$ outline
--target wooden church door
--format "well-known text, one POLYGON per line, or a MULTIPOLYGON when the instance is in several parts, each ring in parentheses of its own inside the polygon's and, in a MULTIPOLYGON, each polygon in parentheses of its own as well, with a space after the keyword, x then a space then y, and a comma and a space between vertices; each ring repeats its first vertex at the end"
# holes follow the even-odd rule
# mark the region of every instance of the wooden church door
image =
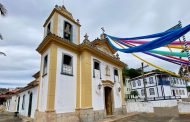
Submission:
POLYGON ((104 88, 105 98, 105 106, 107 115, 112 115, 112 89, 110 87, 106 87, 104 88))

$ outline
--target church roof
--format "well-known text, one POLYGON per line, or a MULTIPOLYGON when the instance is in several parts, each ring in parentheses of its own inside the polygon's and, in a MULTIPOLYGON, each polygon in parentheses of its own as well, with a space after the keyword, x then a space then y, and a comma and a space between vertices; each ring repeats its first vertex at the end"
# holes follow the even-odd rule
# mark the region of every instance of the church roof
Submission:
POLYGON ((66 6, 60 6, 56 5, 55 7, 48 18, 46 20, 43 26, 45 27, 54 14, 56 12, 63 16, 72 22, 79 26, 82 26, 78 23, 80 22, 78 22, 74 19, 72 15, 65 7, 66 6))
POLYGON ((113 53, 111 54, 115 54, 117 51, 112 48, 109 44, 108 40, 106 38, 104 39, 100 39, 99 38, 95 39, 95 40, 91 42, 93 46, 94 44, 95 48, 97 46, 102 46, 110 48, 108 49, 113 53))

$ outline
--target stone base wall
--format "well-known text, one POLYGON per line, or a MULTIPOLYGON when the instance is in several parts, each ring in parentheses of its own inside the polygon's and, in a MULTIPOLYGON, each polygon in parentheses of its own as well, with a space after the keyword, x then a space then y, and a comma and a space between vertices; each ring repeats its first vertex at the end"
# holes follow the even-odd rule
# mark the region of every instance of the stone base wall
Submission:
POLYGON ((78 115, 76 112, 72 113, 63 113, 57 114, 54 112, 42 112, 36 111, 35 116, 34 122, 80 122, 78 115))
POLYGON ((97 110, 95 111, 94 112, 94 121, 96 121, 106 118, 106 111, 104 110, 97 110))
POLYGON ((190 114, 190 102, 179 102, 178 105, 179 114, 190 114))
POLYGON ((55 112, 42 112, 36 111, 35 114, 34 122, 48 122, 48 121, 52 122, 56 122, 56 116, 55 112))
POLYGON ((114 115, 119 115, 123 114, 123 109, 121 108, 115 108, 113 114, 114 115))
MULTIPOLYGON (((35 113, 35 117, 34 122, 92 122, 100 120, 106 118, 106 110, 97 110, 93 111, 93 108, 87 108, 85 109, 77 109, 76 112, 70 113, 63 113, 57 114, 54 112, 42 112, 36 111, 35 113)), ((124 106, 120 108, 115 108, 113 111, 113 115, 117 115, 126 114, 126 106, 124 106)))
POLYGON ((154 109, 155 115, 163 117, 164 116, 165 117, 169 117, 178 116, 179 115, 178 112, 178 107, 176 106, 172 107, 154 107, 154 109))
POLYGON ((80 109, 76 110, 79 116, 80 122, 93 122, 94 118, 94 115, 93 108, 87 108, 85 109, 80 109))

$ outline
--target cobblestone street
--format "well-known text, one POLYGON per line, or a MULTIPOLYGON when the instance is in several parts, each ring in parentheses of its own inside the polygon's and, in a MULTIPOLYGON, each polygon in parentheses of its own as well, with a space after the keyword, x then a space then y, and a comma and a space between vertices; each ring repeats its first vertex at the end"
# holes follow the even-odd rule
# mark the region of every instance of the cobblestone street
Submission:
MULTIPOLYGON (((114 121, 115 122, 190 122, 190 115, 181 115, 177 117, 178 116, 174 117, 162 117, 156 116, 153 114, 147 114, 143 113, 145 114, 138 114, 130 116, 128 116, 124 118, 117 121, 114 121)), ((16 117, 14 117, 14 114, 5 112, 2 113, 1 111, 0 116, 0 122, 22 122, 22 120, 16 117)), ((113 122, 112 118, 111 120, 111 118, 103 121, 100 122, 113 122)), ((115 118, 114 116, 113 119, 115 118)))
POLYGON ((190 122, 190 115, 181 115, 177 117, 173 116, 175 117, 162 117, 156 116, 153 114, 139 114, 137 115, 131 116, 118 121, 116 122, 190 122))
POLYGON ((22 120, 16 117, 14 117, 14 114, 5 112, 0 112, 0 122, 22 122, 22 120))

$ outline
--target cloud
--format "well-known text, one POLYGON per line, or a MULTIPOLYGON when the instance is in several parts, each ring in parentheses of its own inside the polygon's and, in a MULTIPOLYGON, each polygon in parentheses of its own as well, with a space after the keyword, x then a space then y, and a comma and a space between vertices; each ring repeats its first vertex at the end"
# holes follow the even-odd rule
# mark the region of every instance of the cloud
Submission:
MULTIPOLYGON (((82 26, 81 29, 81 41, 83 40, 83 36, 86 32, 90 37, 90 41, 100 36, 101 32, 101 27, 105 27, 106 33, 116 36, 123 37, 128 37, 137 36, 155 33, 159 32, 164 31, 178 23, 178 19, 182 21, 184 26, 190 23, 190 14, 188 14, 190 1, 188 0, 179 1, 179 0, 132 0, 85 0, 78 0, 74 1, 65 1, 65 5, 68 10, 72 13, 75 19, 79 19, 82 26)), ((63 1, 47 0, 20 0, 14 1, 6 0, 2 0, 2 2, 8 10, 8 15, 5 17, 0 17, 0 32, 3 36, 5 40, 0 40, 0 51, 3 51, 7 53, 8 57, 0 56, 0 88, 2 83, 4 87, 20 86, 20 84, 25 84, 33 80, 32 75, 39 70, 40 60, 40 56, 35 50, 41 42, 43 38, 43 24, 51 12, 53 8, 56 4, 61 5, 63 1)), ((142 54, 137 54, 151 62, 166 69, 177 72, 179 67, 170 63, 142 54)), ((141 62, 130 54, 119 53, 122 60, 130 66, 135 68, 140 67, 141 62)), ((190 40, 190 34, 186 35, 187 40, 190 40)), ((148 68, 145 70, 149 70, 152 68, 148 68)))

